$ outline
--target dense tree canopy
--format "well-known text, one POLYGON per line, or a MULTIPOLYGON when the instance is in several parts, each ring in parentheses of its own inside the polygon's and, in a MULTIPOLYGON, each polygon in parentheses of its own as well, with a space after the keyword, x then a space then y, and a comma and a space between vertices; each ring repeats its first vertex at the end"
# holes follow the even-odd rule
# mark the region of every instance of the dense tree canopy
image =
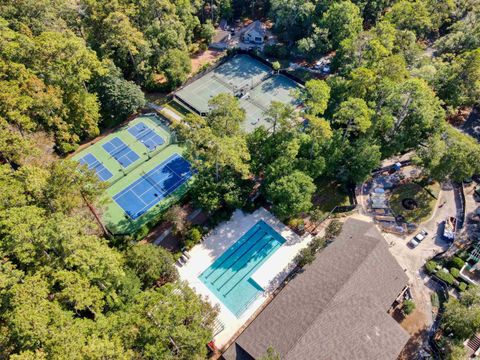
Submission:
MULTIPOLYGON (((283 221, 310 211, 316 204, 316 191, 327 182, 335 182, 349 188, 366 180, 384 158, 414 150, 417 164, 434 180, 462 180, 480 171, 479 143, 445 122, 446 116, 478 106, 480 98, 480 8, 476 2, 443 0, 347 0, 330 2, 307 0, 208 0, 184 1, 162 0, 21 0, 4 0, 0 5, 0 208, 0 358, 25 359, 205 359, 207 342, 211 340, 216 310, 178 279, 171 253, 152 245, 123 243, 106 238, 87 207, 102 205, 104 187, 93 173, 55 155, 74 151, 80 142, 96 137, 102 129, 119 124, 146 104, 144 91, 170 91, 185 81, 191 73, 190 57, 209 42, 220 19, 269 18, 284 58, 275 61, 276 72, 285 65, 281 60, 303 58, 311 62, 331 52, 331 74, 323 80, 309 80, 297 94, 302 109, 274 101, 264 115, 268 126, 245 133, 246 113, 237 97, 224 93, 210 99, 208 116, 187 115, 177 126, 177 135, 196 171, 190 193, 193 204, 209 212, 244 207, 258 194, 283 221)), ((480 328, 478 290, 474 288, 447 302, 442 328, 453 335, 450 358, 462 356, 458 344, 480 328)), ((188 229, 181 208, 174 208, 167 217, 179 234, 188 229)), ((277 358, 273 350, 265 358, 277 358)))
POLYGON ((85 208, 85 202, 96 202, 104 187, 93 173, 77 171, 77 164, 66 161, 56 161, 45 167, 26 165, 14 171, 7 165, 0 166, 0 253, 3 259, 0 271, 0 313, 2 332, 0 343, 3 355, 43 353, 46 358, 57 359, 70 358, 75 359, 112 357, 130 359, 141 355, 150 359, 158 358, 158 354, 174 359, 188 359, 205 354, 205 344, 211 338, 210 325, 216 313, 185 285, 177 283, 171 255, 151 245, 136 245, 125 254, 110 246, 99 234, 99 229, 85 208), (174 352, 169 346, 174 340, 182 350, 174 352), (143 329, 136 336, 132 336, 132 329, 143 329), (151 315, 147 314, 144 309, 150 309, 151 315))

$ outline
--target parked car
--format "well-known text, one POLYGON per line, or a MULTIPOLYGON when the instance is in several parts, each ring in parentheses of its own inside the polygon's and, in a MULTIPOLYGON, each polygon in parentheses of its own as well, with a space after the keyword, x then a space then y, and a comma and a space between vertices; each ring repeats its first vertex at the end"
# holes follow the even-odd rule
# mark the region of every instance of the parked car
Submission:
POLYGON ((324 65, 326 66, 323 66, 322 70, 321 70, 323 74, 329 74, 331 70, 331 69, 329 65, 324 65))
POLYGON ((425 239, 428 234, 428 232, 424 230, 422 230, 412 238, 409 243, 410 247, 415 248, 425 239))

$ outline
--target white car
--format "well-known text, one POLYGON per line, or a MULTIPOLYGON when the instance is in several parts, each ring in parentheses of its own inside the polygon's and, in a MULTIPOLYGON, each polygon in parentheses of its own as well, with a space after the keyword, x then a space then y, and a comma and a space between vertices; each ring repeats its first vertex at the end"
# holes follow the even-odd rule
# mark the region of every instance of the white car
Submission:
POLYGON ((410 240, 409 245, 413 248, 417 247, 425 238, 428 234, 425 230, 422 230, 413 238, 410 240))

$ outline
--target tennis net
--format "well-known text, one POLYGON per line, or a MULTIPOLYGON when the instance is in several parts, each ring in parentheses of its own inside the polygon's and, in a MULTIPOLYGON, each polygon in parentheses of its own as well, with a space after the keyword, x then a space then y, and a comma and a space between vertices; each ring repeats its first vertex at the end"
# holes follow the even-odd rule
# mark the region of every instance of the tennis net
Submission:
POLYGON ((236 89, 237 88, 233 85, 222 79, 218 76, 214 74, 211 76, 217 81, 223 85, 231 90, 235 91, 236 89))
POLYGON ((257 101, 250 97, 246 100, 248 101, 254 105, 258 107, 264 111, 267 111, 268 109, 268 108, 261 104, 257 101))
POLYGON ((164 191, 158 184, 157 182, 156 182, 148 176, 148 174, 144 172, 142 172, 142 178, 144 178, 150 185, 161 193, 165 192, 164 191))

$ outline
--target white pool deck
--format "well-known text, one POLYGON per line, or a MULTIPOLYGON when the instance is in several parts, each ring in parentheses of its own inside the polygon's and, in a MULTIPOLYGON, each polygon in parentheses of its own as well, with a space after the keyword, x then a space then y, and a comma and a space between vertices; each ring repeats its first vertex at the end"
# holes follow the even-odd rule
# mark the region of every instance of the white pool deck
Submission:
POLYGON ((219 307, 218 320, 223 323, 224 329, 213 337, 217 348, 223 348, 232 337, 262 305, 268 297, 282 282, 295 266, 293 261, 298 252, 307 245, 311 239, 310 235, 300 237, 282 223, 273 215, 263 208, 261 208, 250 214, 245 213, 240 210, 236 210, 229 221, 223 223, 213 230, 204 241, 189 251, 190 258, 187 263, 182 266, 177 266, 181 279, 187 282, 199 294, 208 298, 212 305, 219 307), (224 252, 260 220, 264 221, 282 236, 286 240, 251 277, 261 286, 265 289, 264 293, 252 302, 242 315, 238 318, 205 286, 199 278, 200 274, 206 269, 224 252))

